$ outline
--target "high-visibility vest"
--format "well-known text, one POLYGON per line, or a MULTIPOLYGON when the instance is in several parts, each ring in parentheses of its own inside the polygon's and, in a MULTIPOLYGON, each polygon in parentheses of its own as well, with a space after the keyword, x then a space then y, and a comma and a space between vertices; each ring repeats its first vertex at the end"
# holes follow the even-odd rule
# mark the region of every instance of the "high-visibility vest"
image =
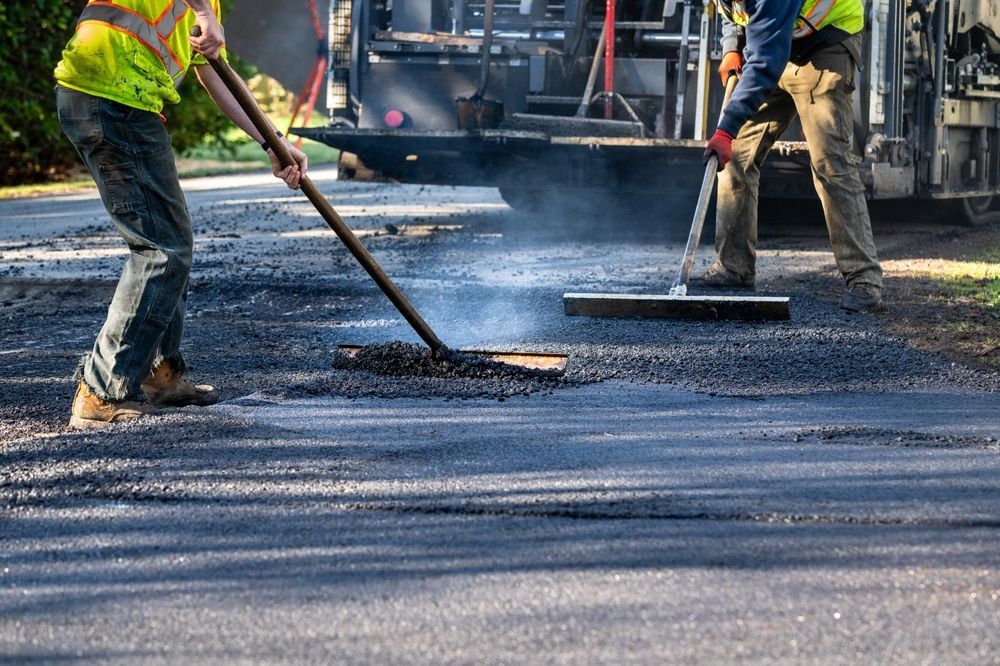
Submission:
MULTIPOLYGON (((864 7, 863 0, 805 0, 793 29, 793 39, 805 38, 826 27, 833 26, 851 35, 861 32, 864 26, 864 7)), ((747 27, 749 19, 743 0, 716 0, 718 8, 725 18, 738 25, 747 27)))
MULTIPOLYGON (((165 103, 177 103, 180 99, 176 90, 191 64, 205 64, 204 58, 193 52, 188 42, 190 30, 195 24, 195 15, 182 0, 90 0, 78 20, 76 32, 68 44, 54 73, 58 84, 100 97, 108 98, 128 106, 159 113, 165 103)), ((219 17, 219 0, 212 0, 212 6, 219 17)))

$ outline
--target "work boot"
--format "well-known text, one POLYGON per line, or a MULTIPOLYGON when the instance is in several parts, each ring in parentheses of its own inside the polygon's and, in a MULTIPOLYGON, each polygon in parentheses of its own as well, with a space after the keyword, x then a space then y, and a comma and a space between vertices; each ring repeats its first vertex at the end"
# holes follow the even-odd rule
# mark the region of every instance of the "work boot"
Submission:
POLYGON ((138 418, 154 413, 155 409, 150 404, 135 400, 128 400, 116 402, 104 400, 94 395, 84 383, 80 382, 73 400, 71 411, 70 427, 76 429, 85 429, 102 427, 112 423, 138 418))
POLYGON ((157 407, 180 407, 192 405, 203 406, 212 405, 219 401, 220 397, 217 391, 211 385, 197 385, 182 376, 174 367, 170 361, 164 361, 152 372, 150 376, 141 386, 150 403, 157 407))
POLYGON ((720 262, 716 261, 706 270, 701 279, 700 284, 705 287, 720 289, 740 289, 755 290, 755 277, 752 275, 746 279, 734 271, 727 270, 720 262))
POLYGON ((866 283, 860 283, 848 288, 845 292, 840 303, 840 307, 851 312, 865 312, 872 313, 880 311, 883 307, 882 290, 880 287, 866 283))

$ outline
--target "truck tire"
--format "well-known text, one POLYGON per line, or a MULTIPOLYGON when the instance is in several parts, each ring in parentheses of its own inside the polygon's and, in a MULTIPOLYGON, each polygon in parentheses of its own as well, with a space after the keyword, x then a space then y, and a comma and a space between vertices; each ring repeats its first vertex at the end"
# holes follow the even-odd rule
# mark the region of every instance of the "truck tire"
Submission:
POLYGON ((1000 222, 1000 209, 998 209, 998 198, 994 196, 985 196, 983 197, 971 197, 963 198, 960 205, 962 214, 966 225, 975 227, 993 224, 1000 222))
POLYGON ((524 213, 537 212, 541 210, 545 207, 545 191, 541 190, 529 189, 521 187, 499 186, 499 193, 506 204, 516 211, 524 213))
POLYGON ((338 180, 345 181, 352 180, 369 182, 383 180, 379 174, 365 165, 356 154, 342 151, 338 159, 338 180))
POLYGON ((956 225, 976 227, 1000 223, 1000 198, 994 196, 945 199, 929 199, 921 198, 876 200, 868 203, 874 218, 886 218, 894 220, 906 219, 913 222, 946 225, 956 225))

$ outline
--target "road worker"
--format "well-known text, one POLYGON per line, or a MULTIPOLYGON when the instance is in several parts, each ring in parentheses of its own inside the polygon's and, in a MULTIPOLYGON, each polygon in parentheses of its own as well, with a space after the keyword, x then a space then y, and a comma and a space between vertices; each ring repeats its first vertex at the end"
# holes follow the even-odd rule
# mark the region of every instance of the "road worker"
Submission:
POLYGON ((295 190, 307 169, 307 157, 282 138, 298 165, 284 168, 205 58, 226 57, 218 0, 118 0, 114 3, 94 0, 87 4, 55 70, 57 106, 60 124, 95 180, 111 220, 130 251, 106 318, 92 349, 79 363, 79 383, 72 405, 70 427, 87 428, 146 415, 161 407, 213 404, 220 394, 211 386, 195 384, 184 376, 187 366, 180 351, 193 243, 191 222, 177 175, 171 145, 160 113, 165 105, 179 102, 176 87, 192 64, 200 81, 221 110, 268 152, 274 174, 295 190), (189 36, 195 25, 201 29, 197 37, 189 36))
POLYGON ((863 0, 715 0, 724 19, 723 40, 724 55, 719 71, 724 84, 732 71, 741 77, 716 132, 710 139, 705 155, 717 154, 720 166, 716 229, 716 260, 704 274, 703 285, 721 288, 754 288, 760 167, 773 144, 798 114, 809 150, 814 183, 824 211, 834 256, 847 286, 839 304, 846 310, 874 312, 882 308, 882 271, 877 258, 864 192, 853 151, 853 99, 855 72, 860 61, 861 33, 865 21, 863 0))

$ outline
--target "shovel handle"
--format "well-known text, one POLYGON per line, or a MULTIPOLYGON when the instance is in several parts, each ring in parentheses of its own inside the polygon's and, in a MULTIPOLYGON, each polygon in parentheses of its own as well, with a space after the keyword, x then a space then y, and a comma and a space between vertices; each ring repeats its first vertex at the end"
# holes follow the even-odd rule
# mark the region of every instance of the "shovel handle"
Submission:
POLYGON ((734 69, 728 71, 727 75, 726 84, 723 102, 720 110, 719 121, 721 123, 725 111, 730 101, 739 79, 739 72, 734 69))
MULTIPOLYGON (((703 178, 685 251, 678 274, 670 291, 671 295, 685 296, 703 228, 704 222, 718 171, 718 156, 712 153, 706 162, 703 178)), ((720 121, 731 98, 737 82, 737 76, 735 71, 730 71, 728 76, 725 94, 720 115, 720 121)))
MULTIPOLYGON (((434 353, 445 346, 423 319, 400 290, 353 233, 330 203, 307 176, 303 175, 300 181, 300 188, 331 228, 414 330, 434 353)), ((296 161, 278 137, 277 132, 241 79, 224 60, 218 58, 207 60, 274 153, 283 167, 298 166, 296 161)))

